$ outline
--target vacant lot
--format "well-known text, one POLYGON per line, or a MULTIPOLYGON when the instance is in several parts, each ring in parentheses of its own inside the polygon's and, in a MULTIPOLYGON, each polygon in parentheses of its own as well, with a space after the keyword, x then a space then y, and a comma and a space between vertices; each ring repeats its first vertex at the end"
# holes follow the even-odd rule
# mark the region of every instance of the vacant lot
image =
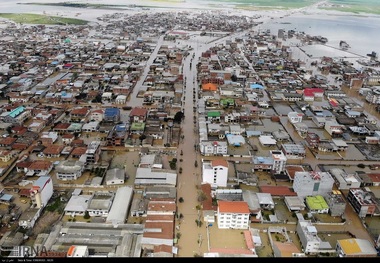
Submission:
POLYGON ((65 24, 74 25, 83 25, 87 24, 87 21, 78 19, 70 18, 66 18, 53 16, 49 16, 34 14, 22 14, 4 13, 0 13, 0 17, 2 17, 13 21, 17 23, 28 24, 35 24, 56 25, 67 25, 65 24))

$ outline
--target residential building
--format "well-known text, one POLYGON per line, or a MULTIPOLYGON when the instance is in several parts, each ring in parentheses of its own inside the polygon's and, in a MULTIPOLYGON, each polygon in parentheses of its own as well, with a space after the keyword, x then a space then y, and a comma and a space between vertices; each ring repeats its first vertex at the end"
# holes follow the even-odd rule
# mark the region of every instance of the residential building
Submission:
POLYGON ((207 162, 203 162, 202 167, 202 182, 205 183, 209 183, 213 188, 222 187, 226 187, 227 185, 228 173, 228 163, 226 160, 222 159, 217 159, 207 162))
POLYGON ((329 207, 329 214, 332 216, 342 216, 344 213, 347 205, 345 200, 341 192, 337 190, 332 190, 332 193, 329 193, 325 198, 326 201, 329 207))
POLYGON ((339 124, 336 120, 327 120, 325 123, 324 127, 325 129, 328 133, 330 135, 333 137, 340 137, 343 135, 343 131, 344 125, 339 124))
POLYGON ((272 171, 272 173, 281 173, 285 172, 285 167, 287 159, 283 152, 282 151, 274 150, 270 150, 270 156, 273 160, 272 171))
POLYGON ((315 196, 307 196, 305 201, 308 209, 310 213, 327 214, 329 211, 329 207, 322 195, 317 195, 315 196))
POLYGON ((87 150, 85 154, 86 156, 86 163, 96 163, 99 161, 100 157, 101 150, 100 145, 100 141, 93 141, 88 145, 87 150))
POLYGON ((205 156, 222 155, 226 155, 228 147, 226 142, 224 141, 201 141, 199 144, 200 153, 205 156))
POLYGON ((327 172, 300 172, 296 171, 293 183, 293 188, 297 195, 303 198, 307 196, 311 196, 320 195, 325 196, 329 193, 331 193, 333 188, 334 180, 331 175, 327 172))
POLYGON ((376 210, 377 204, 372 193, 364 189, 358 188, 351 188, 348 193, 347 198, 347 199, 350 203, 359 217, 363 218, 367 216, 368 215, 372 215, 374 214, 376 210))
POLYGON ((350 174, 348 173, 344 170, 340 168, 333 168, 328 171, 331 174, 335 180, 336 186, 341 190, 346 190, 352 188, 359 188, 361 185, 361 180, 358 175, 354 174, 350 174))
POLYGON ((306 154, 305 146, 301 144, 292 144, 288 143, 290 144, 283 144, 281 145, 281 149, 287 159, 301 159, 305 158, 306 154))
POLYGON ((131 123, 136 122, 145 122, 147 118, 148 112, 149 111, 145 108, 140 107, 136 107, 132 109, 129 116, 130 120, 131 123))
POLYGON ((118 108, 106 108, 104 111, 104 113, 103 122, 107 122, 114 123, 118 122, 120 119, 120 109, 118 108))
POLYGON ((217 216, 217 220, 218 228, 223 229, 249 229, 249 224, 250 210, 249 210, 247 202, 241 201, 225 201, 219 200, 218 203, 217 216))
POLYGON ((303 250, 304 253, 308 255, 309 254, 317 254, 319 251, 321 243, 321 239, 319 238, 317 234, 318 234, 316 227, 312 225, 311 221, 309 220, 299 220, 297 224, 296 231, 301 243, 303 250))

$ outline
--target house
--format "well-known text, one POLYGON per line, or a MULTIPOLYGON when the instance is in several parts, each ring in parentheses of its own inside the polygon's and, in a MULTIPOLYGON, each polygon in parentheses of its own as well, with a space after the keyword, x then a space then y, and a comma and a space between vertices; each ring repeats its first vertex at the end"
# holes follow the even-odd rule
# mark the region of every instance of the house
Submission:
POLYGON ((32 162, 27 168, 26 176, 48 176, 50 172, 53 168, 54 166, 52 162, 44 160, 35 160, 37 161, 32 161, 32 162))
POLYGON ((14 157, 18 155, 18 152, 16 151, 0 150, 0 161, 3 162, 7 162, 9 161, 14 157))
POLYGON ((129 118, 131 123, 135 122, 139 122, 141 123, 146 121, 148 113, 148 110, 144 108, 140 107, 134 107, 131 111, 129 115, 129 118))
POLYGON ((361 180, 358 175, 354 174, 350 174, 348 173, 344 170, 340 168, 333 168, 328 171, 335 179, 336 186, 337 186, 339 190, 347 190, 351 188, 359 188, 361 185, 361 180))
POLYGON ((305 201, 308 209, 310 213, 327 214, 329 211, 329 207, 322 195, 317 195, 315 196, 307 196, 305 201))
POLYGON ((81 158, 81 156, 85 154, 87 150, 87 147, 73 146, 74 147, 70 154, 71 157, 73 158, 77 158, 77 159, 81 158))
POLYGON ((284 199, 284 201, 289 211, 301 211, 305 210, 306 206, 303 199, 298 196, 285 196, 284 199))
POLYGON ((214 159, 216 160, 208 161, 204 161, 202 165, 202 182, 205 183, 209 183, 213 188, 222 187, 226 187, 227 185, 228 173, 228 163, 226 160, 222 159, 214 159))
POLYGON ((103 123, 104 122, 111 123, 115 123, 119 121, 120 119, 120 109, 118 108, 106 108, 104 111, 103 123))
POLYGON ((248 229, 250 221, 249 219, 250 215, 250 210, 249 210, 247 202, 241 201, 226 201, 218 200, 217 217, 217 223, 219 229, 248 229))
POLYGON ((71 109, 69 116, 70 118, 70 122, 84 122, 89 114, 90 113, 90 109, 87 107, 79 107, 71 109))
POLYGON ((104 114, 104 110, 102 109, 94 109, 96 110, 92 110, 89 116, 89 119, 93 121, 98 121, 99 123, 103 120, 104 114))
POLYGON ((42 152, 45 157, 51 158, 55 158, 60 157, 62 150, 64 149, 64 145, 50 145, 50 146, 44 149, 43 152, 42 152))
POLYGON ((42 145, 47 146, 53 144, 58 138, 58 133, 56 132, 42 132, 40 139, 42 144, 42 145))
POLYGON ((80 133, 82 130, 82 128, 84 124, 82 123, 71 123, 69 127, 67 128, 67 132, 70 133, 80 133))
POLYGON ((54 126, 53 131, 58 133, 60 135, 64 134, 68 132, 68 128, 69 128, 71 124, 69 123, 58 123, 54 126))
POLYGON ((287 143, 281 145, 281 150, 284 154, 287 159, 301 159, 305 158, 306 154, 305 146, 301 144, 295 144, 287 143))
POLYGON ((70 133, 66 133, 68 134, 64 134, 60 137, 62 137, 62 143, 65 145, 70 145, 73 141, 75 139, 75 135, 70 133))
POLYGON ((344 125, 340 125, 336 120, 327 120, 325 123, 324 128, 328 133, 330 135, 333 137, 341 137, 343 133, 344 125))
POLYGON ((82 127, 82 132, 97 132, 99 130, 100 126, 99 121, 89 121, 91 122, 84 123, 82 127))
POLYGON ((208 114, 207 115, 206 120, 210 122, 220 122, 221 118, 221 113, 218 111, 210 111, 206 113, 208 114))
POLYGON ((31 124, 29 124, 27 129, 30 131, 34 132, 39 133, 45 128, 46 122, 43 120, 33 120, 31 124))

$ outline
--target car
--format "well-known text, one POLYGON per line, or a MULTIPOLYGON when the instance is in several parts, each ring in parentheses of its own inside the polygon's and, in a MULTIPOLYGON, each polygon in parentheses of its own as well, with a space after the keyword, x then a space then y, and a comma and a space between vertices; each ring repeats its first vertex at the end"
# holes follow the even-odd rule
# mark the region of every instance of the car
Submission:
POLYGON ((24 204, 28 203, 27 202, 27 201, 28 200, 22 199, 19 201, 24 204))
POLYGON ((369 168, 372 170, 375 170, 380 168, 380 164, 372 164, 370 166, 369 164, 369 168))

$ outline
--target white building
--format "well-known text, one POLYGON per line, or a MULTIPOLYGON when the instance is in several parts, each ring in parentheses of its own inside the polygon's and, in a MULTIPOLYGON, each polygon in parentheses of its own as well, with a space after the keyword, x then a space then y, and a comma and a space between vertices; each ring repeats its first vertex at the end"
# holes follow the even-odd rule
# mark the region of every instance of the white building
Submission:
POLYGON ((214 188, 221 187, 225 187, 227 186, 228 174, 228 163, 226 160, 222 159, 218 159, 210 161, 204 162, 203 161, 202 170, 202 182, 204 183, 208 183, 214 188))
POLYGON ((358 178, 358 176, 354 174, 348 174, 345 170, 338 168, 333 168, 329 170, 329 172, 335 179, 336 184, 339 190, 347 190, 351 188, 360 188, 361 182, 360 178, 358 178))
POLYGON ((250 221, 249 222, 250 212, 247 202, 241 201, 226 201, 218 200, 217 218, 218 228, 223 229, 248 229, 250 221))
POLYGON ((108 170, 106 174, 105 181, 106 185, 113 185, 120 184, 124 184, 125 180, 125 171, 124 169, 114 168, 109 170, 108 170))
POLYGON ((127 218, 128 211, 132 201, 133 193, 133 188, 129 186, 124 186, 126 187, 120 187, 117 191, 110 210, 106 220, 106 223, 112 223, 115 227, 119 224, 124 224, 127 218))
POLYGON ((296 231, 299 237, 300 241, 302 245, 303 251, 306 254, 314 254, 318 253, 320 248, 321 240, 317 235, 317 229, 312 224, 310 220, 299 220, 297 224, 297 226, 296 231))
POLYGON ((80 161, 70 160, 64 160, 66 161, 62 161, 55 167, 57 179, 66 181, 71 180, 75 180, 81 177, 85 167, 84 163, 80 161))
POLYGON ((67 256, 68 257, 88 257, 89 255, 89 251, 87 246, 81 245, 73 245, 68 249, 67 256))
POLYGON ((289 112, 288 114, 288 118, 289 120, 292 124, 300 122, 302 122, 304 114, 303 113, 295 112, 289 112))
POLYGON ((293 183, 293 188, 299 197, 304 198, 307 196, 311 196, 320 195, 325 196, 329 193, 331 193, 333 188, 334 180, 331 175, 327 172, 295 172, 295 175, 293 183))
POLYGON ((87 210, 90 216, 98 216, 107 217, 109 213, 111 206, 115 196, 115 192, 110 192, 106 191, 108 192, 97 192, 93 194, 89 202, 89 204, 87 210))
POLYGON ((36 208, 40 208, 45 207, 52 196, 53 194, 53 184, 52 179, 48 176, 40 176, 34 183, 30 191, 30 195, 32 202, 32 203, 36 205, 36 208))
POLYGON ((276 173, 280 173, 285 171, 285 167, 287 159, 283 152, 281 151, 271 150, 270 152, 271 158, 272 156, 273 162, 272 171, 276 173))
POLYGON ((227 146, 227 142, 223 141, 203 141, 199 143, 200 153, 205 156, 220 155, 226 155, 228 147, 227 146))
POLYGON ((97 132, 99 129, 100 125, 98 121, 91 121, 87 123, 84 123, 82 127, 82 132, 97 132))
POLYGON ((90 195, 72 195, 64 209, 65 215, 69 215, 73 217, 77 216, 75 215, 84 216, 89 204, 89 202, 92 196, 90 195))

